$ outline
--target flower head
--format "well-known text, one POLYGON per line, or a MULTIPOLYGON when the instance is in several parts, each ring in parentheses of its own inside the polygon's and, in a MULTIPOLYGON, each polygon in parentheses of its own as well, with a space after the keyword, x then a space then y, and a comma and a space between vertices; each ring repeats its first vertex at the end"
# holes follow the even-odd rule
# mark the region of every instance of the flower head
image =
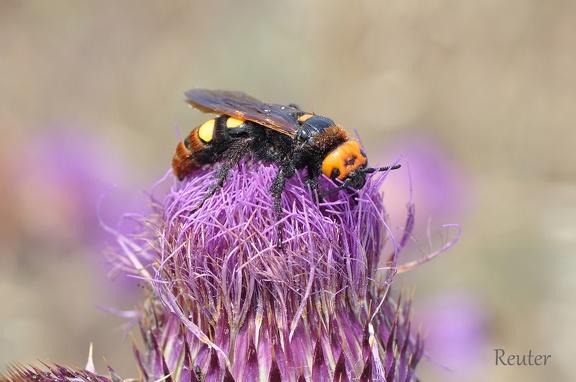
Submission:
MULTIPOLYGON (((303 174, 298 173, 287 181, 282 196, 283 218, 278 222, 269 188, 278 170, 276 165, 244 160, 231 171, 222 188, 202 203, 206 191, 215 179, 215 169, 198 170, 189 180, 175 183, 164 201, 157 202, 138 240, 128 240, 121 235, 122 258, 133 265, 133 270, 149 283, 149 298, 142 308, 140 319, 145 345, 136 351, 145 380, 159 380, 169 375, 172 380, 282 381, 323 380, 352 381, 409 381, 423 352, 422 342, 411 328, 409 304, 403 306, 387 292, 395 272, 398 252, 409 233, 393 245, 385 246, 391 239, 386 224, 386 214, 379 191, 387 173, 370 174, 364 187, 357 192, 338 192, 319 200, 316 193, 306 186, 303 174), (276 246, 279 223, 283 226, 283 249, 276 246)), ((320 189, 329 189, 335 187, 328 179, 320 179, 320 189)), ((407 228, 412 227, 413 215, 410 209, 407 228)))
POLYGON ((11 365, 8 370, 7 374, 0 374, 0 381, 5 382, 59 382, 64 381, 87 382, 117 382, 122 380, 120 378, 111 367, 108 367, 109 377, 102 376, 97 374, 92 370, 82 369, 77 370, 61 365, 52 365, 44 364, 46 370, 33 366, 27 367, 20 365, 11 365))

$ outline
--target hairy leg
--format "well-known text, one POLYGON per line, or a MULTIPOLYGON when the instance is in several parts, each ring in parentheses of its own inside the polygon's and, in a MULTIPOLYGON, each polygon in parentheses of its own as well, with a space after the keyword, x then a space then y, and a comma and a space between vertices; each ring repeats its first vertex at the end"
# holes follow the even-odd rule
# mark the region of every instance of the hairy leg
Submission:
POLYGON ((219 171, 216 178, 216 182, 210 187, 200 203, 191 213, 195 212, 201 208, 207 199, 214 195, 217 190, 222 187, 232 167, 240 161, 249 151, 249 144, 247 140, 243 140, 233 143, 227 151, 224 160, 219 168, 219 171))
MULTIPOLYGON (((281 201, 281 196, 283 191, 285 187, 285 180, 293 176, 295 172, 295 168, 291 162, 284 162, 281 166, 276 176, 273 181, 270 191, 274 199, 274 208, 276 212, 277 221, 281 220, 283 216, 281 201)), ((277 242, 277 246, 280 250, 282 248, 283 238, 283 224, 280 222, 278 226, 278 230, 277 234, 278 238, 277 242)))

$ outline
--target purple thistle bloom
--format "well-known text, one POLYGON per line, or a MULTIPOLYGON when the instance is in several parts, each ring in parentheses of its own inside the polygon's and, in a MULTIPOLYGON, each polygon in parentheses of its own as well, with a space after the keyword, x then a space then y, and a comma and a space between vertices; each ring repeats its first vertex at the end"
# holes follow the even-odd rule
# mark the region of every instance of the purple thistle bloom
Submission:
POLYGON ((44 364, 46 371, 34 366, 28 368, 21 365, 12 365, 8 371, 8 375, 0 374, 0 381, 25 382, 31 381, 38 382, 56 382, 65 381, 88 382, 116 382, 121 381, 112 368, 108 367, 110 376, 106 377, 98 375, 92 371, 86 370, 74 370, 64 366, 58 365, 50 365, 44 364))
MULTIPOLYGON (((140 227, 132 237, 115 231, 120 249, 117 254, 118 267, 131 270, 146 288, 147 298, 137 313, 144 346, 134 346, 143 381, 392 381, 410 382, 416 379, 415 369, 424 352, 420 334, 412 328, 410 301, 392 297, 389 289, 395 274, 418 264, 397 265, 398 255, 409 239, 414 225, 414 208, 410 202, 403 236, 397 240, 390 235, 380 189, 388 173, 368 174, 365 185, 360 191, 332 193, 318 203, 316 194, 307 187, 302 172, 287 180, 282 196, 284 237, 283 248, 277 249, 278 222, 269 188, 278 170, 276 165, 244 159, 232 169, 222 188, 198 208, 219 169, 202 169, 181 183, 175 180, 164 201, 152 200, 152 214, 137 218, 140 227)), ((45 365, 46 370, 13 364, 6 374, 0 374, 0 381, 122 381, 110 367, 108 377, 95 374, 91 358, 85 370, 78 370, 56 365, 45 365)), ((327 179, 320 179, 320 190, 332 189, 335 185, 327 179)))
MULTIPOLYGON (((384 253, 385 245, 389 239, 384 208, 379 190, 387 173, 369 175, 365 186, 355 195, 337 192, 318 203, 300 173, 288 180, 282 196, 284 235, 283 250, 276 247, 278 225, 269 188, 277 171, 277 165, 242 160, 231 172, 223 187, 198 208, 207 189, 214 180, 215 170, 202 170, 183 182, 176 182, 164 202, 154 204, 154 213, 145 220, 144 230, 138 239, 132 240, 119 236, 124 260, 131 259, 136 273, 150 283, 149 297, 141 311, 140 324, 144 340, 144 348, 135 350, 145 380, 169 379, 175 381, 306 381, 408 381, 415 377, 414 370, 423 353, 423 346, 419 335, 414 335, 410 323, 410 305, 395 301, 387 291, 395 273, 398 252, 410 233, 414 216, 410 209, 405 236, 384 253)), ((335 187, 329 180, 321 179, 321 190, 335 187)))

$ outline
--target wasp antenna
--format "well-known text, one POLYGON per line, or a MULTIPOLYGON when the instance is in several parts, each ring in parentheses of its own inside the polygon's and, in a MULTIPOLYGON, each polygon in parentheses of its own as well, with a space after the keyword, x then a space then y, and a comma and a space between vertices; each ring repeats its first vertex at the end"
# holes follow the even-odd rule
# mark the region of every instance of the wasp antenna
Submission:
POLYGON ((334 188, 320 193, 319 194, 320 197, 325 197, 323 196, 329 195, 336 192, 343 190, 347 188, 351 182, 350 178, 347 178, 342 184, 337 187, 334 188))
POLYGON ((383 167, 377 168, 367 168, 360 170, 364 173, 370 173, 384 171, 395 170, 400 168, 402 166, 399 164, 395 164, 397 165, 383 167))

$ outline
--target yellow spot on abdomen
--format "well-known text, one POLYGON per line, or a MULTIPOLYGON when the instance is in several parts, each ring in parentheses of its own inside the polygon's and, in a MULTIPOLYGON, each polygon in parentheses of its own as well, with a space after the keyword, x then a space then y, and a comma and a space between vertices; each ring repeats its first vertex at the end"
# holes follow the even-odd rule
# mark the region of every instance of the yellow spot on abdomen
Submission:
POLYGON ((226 127, 229 128, 236 128, 244 123, 246 121, 232 117, 229 117, 226 122, 226 127))
POLYGON ((211 142, 213 138, 215 123, 215 119, 212 119, 207 121, 198 128, 198 135, 201 140, 206 143, 211 142))

